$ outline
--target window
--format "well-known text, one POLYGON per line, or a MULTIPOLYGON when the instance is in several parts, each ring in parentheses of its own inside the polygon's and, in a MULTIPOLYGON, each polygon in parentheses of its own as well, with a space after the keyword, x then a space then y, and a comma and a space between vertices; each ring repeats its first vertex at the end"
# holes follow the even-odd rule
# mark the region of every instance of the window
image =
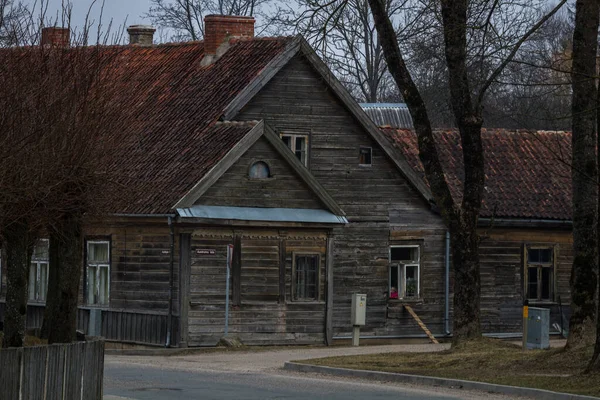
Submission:
POLYGON ((406 246, 394 246, 390 247, 389 289, 389 298, 394 299, 402 298, 405 299, 418 298, 420 294, 419 288, 420 247, 417 245, 408 245, 406 246))
POLYGON ((303 254, 294 255, 293 278, 293 285, 292 289, 293 293, 293 299, 300 301, 319 300, 319 255, 303 254))
POLYGON ((372 165, 372 148, 368 147, 362 147, 361 145, 359 152, 359 165, 365 166, 369 166, 372 165))
POLYGON ((109 305, 110 273, 110 243, 107 241, 88 241, 87 244, 87 294, 87 303, 90 305, 109 305))
POLYGON ((306 167, 308 164, 308 135, 282 134, 281 137, 283 141, 286 145, 296 156, 306 167))
POLYGON ((553 301, 554 297, 554 247, 539 247, 527 246, 526 251, 525 291, 528 300, 548 301, 553 301))
POLYGON ((49 258, 48 251, 49 241, 46 239, 39 239, 36 244, 33 251, 29 271, 28 297, 30 301, 43 302, 46 300, 48 277, 48 264, 49 258))
POLYGON ((259 161, 252 164, 249 171, 249 178, 252 179, 266 179, 270 177, 270 169, 267 163, 262 161, 259 161))

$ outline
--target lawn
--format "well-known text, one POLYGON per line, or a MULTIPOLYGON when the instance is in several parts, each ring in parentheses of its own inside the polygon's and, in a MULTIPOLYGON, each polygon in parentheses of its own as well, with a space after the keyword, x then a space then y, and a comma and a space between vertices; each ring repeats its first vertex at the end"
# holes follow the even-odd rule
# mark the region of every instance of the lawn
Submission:
POLYGON ((520 347, 503 341, 491 339, 483 339, 451 350, 434 353, 393 353, 324 358, 299 361, 301 363, 353 369, 359 369, 431 376, 537 388, 555 391, 594 396, 600 396, 600 373, 586 375, 582 373, 591 355, 591 347, 567 353, 563 348, 555 348, 548 350, 536 350, 524 352, 520 347))

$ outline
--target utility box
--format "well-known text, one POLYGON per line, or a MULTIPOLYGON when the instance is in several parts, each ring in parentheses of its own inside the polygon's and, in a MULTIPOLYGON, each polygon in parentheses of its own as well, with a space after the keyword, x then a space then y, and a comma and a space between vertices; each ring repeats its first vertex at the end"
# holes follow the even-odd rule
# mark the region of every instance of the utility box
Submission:
POLYGON ((367 298, 366 294, 359 294, 355 293, 352 295, 351 314, 351 321, 353 326, 364 326, 366 319, 366 298, 367 298))
POLYGON ((550 314, 550 309, 529 307, 527 322, 528 320, 527 329, 527 338, 526 345, 527 349, 547 349, 550 347, 549 340, 550 314))

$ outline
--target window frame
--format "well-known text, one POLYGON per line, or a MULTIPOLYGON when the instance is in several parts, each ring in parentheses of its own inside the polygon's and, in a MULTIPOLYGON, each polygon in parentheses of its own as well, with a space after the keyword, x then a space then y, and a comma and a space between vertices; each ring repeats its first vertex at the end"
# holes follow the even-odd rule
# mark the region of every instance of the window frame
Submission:
POLYGON ((390 244, 388 251, 389 252, 388 259, 389 263, 388 270, 388 290, 387 299, 392 301, 397 300, 410 301, 419 300, 422 298, 421 293, 421 286, 420 281, 421 277, 422 247, 420 244, 410 244, 390 244), (403 263, 400 261, 408 261, 410 260, 392 260, 392 248, 407 248, 416 249, 417 253, 417 260, 413 260, 409 263, 403 263), (407 267, 416 267, 417 274, 416 281, 416 296, 406 297, 406 271, 407 267), (397 267, 398 295, 398 299, 391 299, 392 277, 392 268, 397 267))
POLYGON ((35 279, 33 296, 29 290, 30 282, 28 285, 28 303, 45 304, 47 296, 49 273, 49 239, 43 238, 37 240, 37 241, 33 248, 29 265, 29 276, 31 273, 31 268, 35 266, 35 279), (40 243, 45 243, 46 249, 46 259, 34 257, 36 249, 40 243), (41 275, 42 265, 45 265, 46 273, 45 287, 42 289, 41 275), (40 290, 43 290, 44 293, 42 297, 40 290))
POLYGON ((553 303, 556 301, 557 285, 556 273, 557 269, 557 260, 558 246, 555 244, 525 244, 523 255, 523 297, 531 303, 553 303), (540 262, 529 263, 529 250, 551 250, 551 261, 546 263, 540 262), (529 296, 529 270, 534 268, 537 270, 537 295, 535 298, 529 296), (543 286, 542 270, 546 268, 551 270, 551 281, 549 284, 549 298, 542 298, 543 286))
POLYGON ((373 165, 373 148, 369 146, 359 146, 359 161, 358 165, 361 167, 372 167, 373 165), (362 152, 364 150, 368 150, 369 152, 369 163, 363 163, 361 162, 362 152))
POLYGON ((259 181, 263 181, 273 179, 273 175, 272 170, 270 163, 264 160, 260 159, 253 159, 250 163, 248 169, 247 175, 247 179, 255 181, 255 180, 259 181), (263 178, 259 177, 252 177, 251 175, 252 169, 255 165, 261 163, 262 163, 266 165, 268 173, 268 176, 263 178))
POLYGON ((321 302, 321 274, 322 270, 321 263, 321 254, 317 252, 307 252, 301 251, 299 252, 292 252, 292 274, 291 279, 291 300, 294 302, 306 303, 315 302, 321 302), (316 281, 316 298, 297 298, 296 296, 297 278, 296 280, 297 260, 298 257, 316 257, 317 262, 316 281))
POLYGON ((110 238, 87 238, 85 241, 85 252, 84 256, 85 266, 85 290, 84 303, 90 307, 110 307, 111 293, 111 270, 112 244, 110 238), (97 293, 93 294, 97 297, 99 297, 99 289, 98 285, 100 268, 107 268, 107 286, 106 303, 89 302, 89 280, 88 278, 89 274, 88 270, 90 266, 96 268, 95 280, 97 293), (108 259, 107 263, 90 263, 88 258, 89 254, 89 244, 108 244, 108 259))
POLYGON ((291 147, 284 143, 288 148, 301 163, 308 168, 309 167, 310 151, 310 133, 299 133, 283 132, 279 134, 281 139, 283 142, 284 137, 290 138, 290 144, 293 146, 291 147), (305 149, 303 157, 305 159, 298 159, 296 152, 298 151, 296 148, 296 138, 305 138, 305 149))

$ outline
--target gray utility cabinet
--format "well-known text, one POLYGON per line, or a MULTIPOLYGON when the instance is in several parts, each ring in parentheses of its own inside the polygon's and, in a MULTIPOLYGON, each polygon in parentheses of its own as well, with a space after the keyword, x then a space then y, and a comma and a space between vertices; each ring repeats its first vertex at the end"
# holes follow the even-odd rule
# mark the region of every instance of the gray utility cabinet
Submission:
POLYGON ((526 345, 528 349, 547 349, 550 347, 549 342, 550 311, 549 309, 541 308, 529 307, 528 318, 528 328, 526 345))

